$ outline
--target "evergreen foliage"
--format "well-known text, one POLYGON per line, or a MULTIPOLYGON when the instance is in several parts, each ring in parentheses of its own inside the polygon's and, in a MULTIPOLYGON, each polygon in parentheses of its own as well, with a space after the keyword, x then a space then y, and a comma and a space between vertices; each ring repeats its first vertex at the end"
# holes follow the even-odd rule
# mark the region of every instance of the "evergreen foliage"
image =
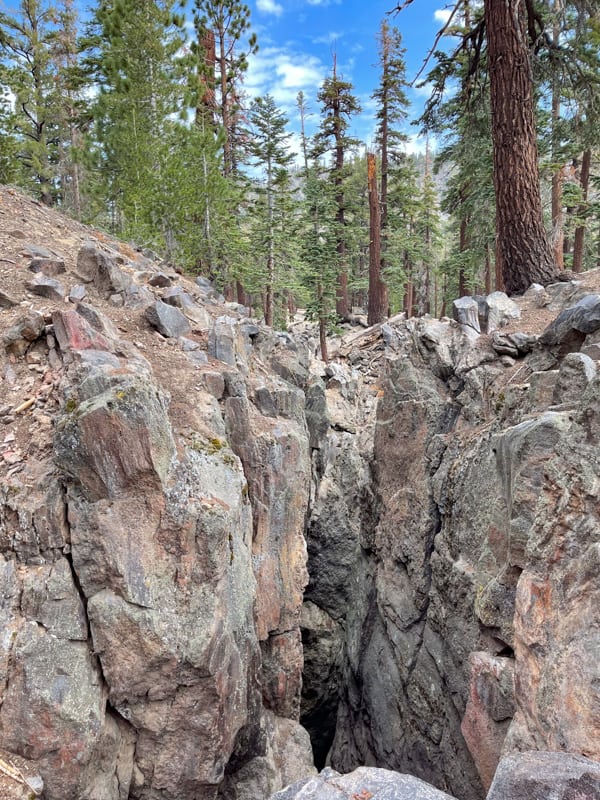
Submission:
MULTIPOLYGON (((434 47, 426 82, 435 88, 419 124, 437 142, 437 157, 407 154, 409 109, 402 37, 388 16, 381 24, 376 43, 380 76, 373 91, 375 134, 368 160, 365 144, 352 137, 351 126, 360 108, 351 83, 338 74, 337 59, 314 99, 299 92, 300 150, 294 167, 288 120, 270 95, 248 102, 243 90, 244 75, 257 48, 248 6, 238 0, 196 0, 189 10, 174 0, 96 0, 82 31, 74 0, 15 0, 10 10, 0 10, 0 181, 22 186, 44 202, 151 248, 188 270, 208 275, 228 297, 252 306, 270 324, 283 326, 299 305, 318 323, 322 355, 327 358, 327 335, 341 322, 354 319, 354 308, 369 309, 370 322, 384 320, 386 313, 445 314, 454 296, 502 288, 501 264, 508 264, 509 288, 525 288, 534 272, 513 269, 515 253, 543 254, 544 276, 563 266, 577 270, 598 265, 600 180, 597 167, 600 82, 600 32, 597 3, 550 0, 522 6, 529 13, 518 22, 530 47, 524 52, 524 96, 531 100, 530 128, 519 161, 507 147, 498 165, 498 118, 498 74, 492 81, 488 30, 497 24, 490 1, 459 0, 434 47), (521 189, 525 160, 530 188, 538 188, 537 169, 541 169, 541 196, 535 224, 521 226, 522 241, 516 252, 505 233, 519 226, 521 217, 506 225, 515 202, 526 220, 534 204, 521 189), (507 167, 517 190, 499 195, 498 169, 507 167), (316 136, 307 133, 310 104, 317 101, 319 120, 316 136)), ((497 69, 503 43, 492 36, 497 69)))

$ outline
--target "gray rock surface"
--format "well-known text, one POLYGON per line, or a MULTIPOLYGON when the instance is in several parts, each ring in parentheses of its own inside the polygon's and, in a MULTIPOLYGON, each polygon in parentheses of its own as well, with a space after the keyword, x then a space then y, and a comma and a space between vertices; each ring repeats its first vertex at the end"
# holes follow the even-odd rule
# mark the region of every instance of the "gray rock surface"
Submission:
POLYGON ((23 356, 27 350, 42 334, 44 330, 45 324, 43 315, 36 311, 31 311, 19 317, 15 323, 3 334, 2 339, 3 344, 7 353, 17 356, 23 356))
POLYGON ((553 395, 553 404, 570 403, 579 403, 585 391, 596 375, 597 370, 595 362, 587 355, 580 353, 570 353, 565 356, 560 365, 555 389, 553 395))
POLYGON ((574 305, 562 311, 543 333, 540 338, 540 344, 556 351, 561 355, 578 350, 585 339, 586 335, 600 329, 600 295, 586 295, 574 305))
POLYGON ((87 243, 78 251, 76 273, 85 283, 92 283, 104 297, 108 297, 112 294, 126 291, 131 283, 131 278, 119 268, 114 257, 98 248, 94 243, 87 243))
POLYGON ((0 290, 0 309, 6 309, 11 308, 17 305, 18 301, 13 297, 9 294, 4 291, 0 290))
POLYGON ((467 325, 478 333, 481 332, 479 317, 479 307, 477 301, 471 297, 462 297, 453 301, 453 315, 455 320, 464 325, 467 325))
POLYGON ((330 769, 326 769, 318 776, 300 781, 271 796, 271 800, 454 800, 451 796, 412 776, 398 773, 383 769, 361 767, 346 775, 342 775, 330 769))
POLYGON ((486 296, 484 301, 486 309, 485 315, 486 319, 486 324, 485 329, 488 334, 505 326, 515 319, 519 319, 521 315, 520 307, 504 293, 505 292, 497 291, 486 296))
POLYGON ((600 763, 574 754, 573 753, 543 752, 526 752, 510 755, 502 759, 498 767, 493 783, 487 796, 487 800, 600 800, 600 763))
POLYGON ((164 336, 171 338, 176 338, 190 333, 191 329, 188 321, 184 315, 176 308, 160 301, 157 301, 146 309, 145 316, 149 323, 164 336))
POLYGON ((32 259, 28 268, 31 272, 38 273, 40 272, 49 277, 55 277, 66 272, 66 267, 63 259, 53 258, 45 258, 37 257, 32 259))
POLYGON ((63 284, 53 278, 49 277, 40 272, 33 280, 26 282, 26 288, 32 293, 60 303, 67 293, 63 284))

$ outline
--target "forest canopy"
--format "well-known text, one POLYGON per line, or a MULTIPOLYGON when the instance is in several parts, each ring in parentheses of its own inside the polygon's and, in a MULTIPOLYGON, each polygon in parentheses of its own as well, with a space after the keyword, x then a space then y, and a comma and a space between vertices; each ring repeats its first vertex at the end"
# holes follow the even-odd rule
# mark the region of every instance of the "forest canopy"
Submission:
POLYGON ((534 281, 549 283, 562 270, 579 271, 599 264, 598 148, 600 9, 598 1, 460 0, 452 9, 419 78, 434 90, 417 125, 438 144, 421 155, 408 152, 406 129, 412 116, 402 41, 402 8, 391 4, 368 58, 378 63, 378 80, 372 90, 376 127, 374 142, 364 143, 351 136, 353 118, 362 111, 352 85, 339 70, 336 54, 315 98, 300 92, 295 100, 300 129, 300 152, 293 152, 290 121, 271 95, 251 97, 244 91, 244 75, 259 46, 248 7, 237 0, 197 0, 185 11, 173 0, 99 0, 83 21, 73 0, 15 0, 9 11, 0 11, 0 182, 24 187, 43 203, 157 251, 168 260, 215 281, 227 297, 251 307, 271 325, 282 325, 299 306, 320 323, 323 348, 327 329, 364 312, 372 324, 394 313, 443 315, 454 296, 502 288, 521 293, 534 281), (306 134, 306 116, 316 112, 320 121, 315 135, 306 134))

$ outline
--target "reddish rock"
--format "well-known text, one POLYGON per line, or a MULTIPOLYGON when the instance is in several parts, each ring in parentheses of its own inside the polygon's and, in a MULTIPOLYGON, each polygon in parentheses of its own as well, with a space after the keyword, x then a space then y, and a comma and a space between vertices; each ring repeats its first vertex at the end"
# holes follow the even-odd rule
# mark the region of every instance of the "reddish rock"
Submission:
POLYGON ((470 655, 471 675, 469 697, 461 726, 462 733, 478 770, 483 785, 487 791, 491 784, 496 768, 501 757, 505 736, 514 712, 514 659, 494 657, 484 652, 475 652, 470 655))
POLYGON ((52 317, 57 341, 62 351, 80 351, 89 349, 113 352, 114 344, 105 336, 96 330, 75 310, 61 312, 55 312, 52 317))

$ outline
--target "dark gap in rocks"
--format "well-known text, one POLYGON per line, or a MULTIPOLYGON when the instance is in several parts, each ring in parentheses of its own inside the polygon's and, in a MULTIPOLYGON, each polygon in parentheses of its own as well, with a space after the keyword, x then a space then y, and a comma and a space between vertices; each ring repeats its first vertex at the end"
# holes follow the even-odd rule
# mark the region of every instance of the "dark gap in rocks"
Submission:
MULTIPOLYGON (((320 772, 326 765, 327 757, 335 736, 339 700, 337 675, 338 669, 336 664, 330 665, 331 669, 327 675, 319 674, 319 664, 311 664, 307 658, 304 666, 301 708, 300 724, 309 732, 312 747, 315 766, 320 772)), ((309 652, 319 645, 319 634, 311 630, 302 629, 302 641, 304 652, 309 652)))

